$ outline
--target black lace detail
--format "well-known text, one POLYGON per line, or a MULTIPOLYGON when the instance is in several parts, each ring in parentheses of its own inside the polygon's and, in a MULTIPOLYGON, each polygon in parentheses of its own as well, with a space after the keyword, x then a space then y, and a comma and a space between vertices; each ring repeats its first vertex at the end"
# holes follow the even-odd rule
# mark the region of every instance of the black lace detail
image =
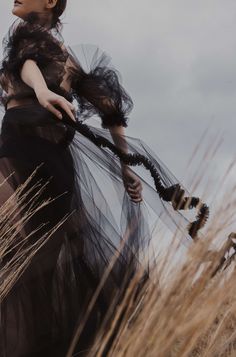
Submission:
MULTIPOLYGON (((98 55, 99 47, 95 53, 94 58, 87 73, 71 50, 63 45, 64 41, 60 33, 55 34, 45 26, 44 18, 40 18, 37 14, 31 13, 26 20, 17 20, 13 23, 3 41, 3 51, 4 55, 0 70, 0 84, 5 91, 6 86, 6 80, 11 83, 15 93, 21 98, 26 97, 35 97, 34 90, 25 84, 22 80, 20 74, 22 66, 27 59, 35 60, 44 77, 48 87, 59 87, 62 82, 66 67, 67 59, 70 58, 72 65, 67 68, 73 94, 79 105, 78 117, 86 119, 94 115, 100 116, 103 128, 116 125, 127 127, 128 123, 128 115, 134 106, 131 98, 124 88, 121 83, 120 73, 110 64, 110 57, 104 52, 98 55)), ((1 94, 1 101, 5 106, 8 100, 1 94)))
POLYGON ((185 191, 177 184, 167 187, 163 184, 158 170, 152 162, 144 155, 137 153, 126 153, 120 149, 106 138, 92 132, 88 125, 80 121, 74 122, 65 114, 64 117, 64 121, 68 124, 73 127, 99 147, 107 148, 113 152, 121 161, 123 163, 130 166, 143 165, 150 173, 154 181, 155 187, 158 194, 161 199, 167 202, 171 202, 175 210, 185 210, 194 208, 198 209, 196 220, 189 225, 188 230, 190 236, 196 240, 198 231, 204 226, 209 216, 209 207, 204 203, 202 203, 200 199, 196 197, 185 197, 185 191))
POLYGON ((1 71, 13 84, 16 82, 26 85, 21 81, 20 73, 22 66, 27 59, 31 59, 36 61, 45 78, 46 81, 58 85, 60 84, 63 76, 65 63, 68 57, 68 53, 62 49, 60 41, 53 36, 47 28, 40 25, 39 23, 35 22, 29 17, 29 21, 16 20, 11 26, 3 41, 3 48, 4 58, 1 65, 1 71))
POLYGON ((133 102, 131 98, 124 88, 121 83, 120 74, 116 69, 109 65, 110 58, 104 51, 100 56, 95 51, 94 58, 87 73, 86 73, 73 51, 69 47, 71 54, 71 61, 73 62, 73 66, 70 70, 71 73, 72 87, 80 107, 78 115, 81 119, 90 117, 93 115, 98 115, 102 121, 102 127, 106 128, 110 126, 119 125, 127 127, 128 123, 128 115, 133 107, 133 102))

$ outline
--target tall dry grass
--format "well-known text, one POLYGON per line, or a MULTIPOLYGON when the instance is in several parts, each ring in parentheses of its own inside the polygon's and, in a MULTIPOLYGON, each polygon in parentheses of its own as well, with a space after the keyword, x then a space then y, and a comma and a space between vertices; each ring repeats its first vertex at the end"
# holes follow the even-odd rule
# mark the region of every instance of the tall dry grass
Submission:
POLYGON ((67 215, 50 230, 43 234, 39 234, 44 225, 39 226, 35 230, 28 233, 26 228, 27 224, 37 212, 58 198, 42 200, 41 196, 46 187, 49 182, 43 183, 38 181, 32 185, 32 181, 38 169, 37 167, 30 177, 11 194, 9 196, 9 182, 10 176, 0 183, 0 191, 5 198, 0 206, 0 294, 0 302, 4 299, 22 274, 28 266, 34 256, 38 251, 50 238, 57 229, 65 222, 69 215, 67 215), (40 237, 34 241, 34 236, 40 237))
MULTIPOLYGON (((117 307, 117 315, 114 319, 114 323, 110 331, 105 331, 105 336, 97 342, 97 348, 89 355, 103 356, 102 352, 105 346, 106 336, 110 335, 120 314, 124 314, 120 333, 115 342, 109 356, 210 356, 236 356, 236 298, 235 267, 231 264, 231 269, 224 264, 218 272, 214 275, 225 250, 209 254, 209 243, 198 243, 190 248, 183 266, 174 269, 161 286, 156 283, 149 281, 142 294, 136 311, 134 310, 132 289, 135 285, 135 281, 131 283, 130 288, 127 292, 123 307, 117 307)), ((156 266, 152 272, 152 276, 157 277, 164 271, 156 266)))
MULTIPOLYGON (((208 224, 208 228, 200 239, 190 246, 182 259, 170 269, 170 263, 175 259, 176 249, 178 245, 177 234, 173 237, 173 241, 166 253, 158 256, 150 271, 150 278, 143 287, 138 296, 134 297, 138 283, 143 272, 139 271, 128 287, 122 304, 117 306, 109 329, 102 327, 92 349, 86 353, 89 357, 96 356, 161 357, 236 356, 236 290, 234 252, 234 242, 236 235, 232 233, 228 238, 225 234, 228 228, 236 224, 235 213, 236 209, 235 187, 232 187, 229 193, 222 197, 217 210, 208 224), (116 330, 116 338, 109 352, 104 353, 108 340, 116 330)), ((28 219, 41 207, 32 203, 27 213, 18 220, 20 212, 16 210, 16 201, 22 200, 20 206, 24 207, 25 196, 21 194, 27 187, 28 181, 0 208, 0 233, 2 238, 0 244, 0 263, 14 246, 18 252, 7 265, 1 267, 0 292, 0 299, 4 298, 28 265, 33 256, 50 237, 53 232, 48 232, 47 236, 43 236, 34 246, 28 246, 27 242, 30 237, 26 235, 24 240, 19 242, 17 238, 18 233, 23 231, 28 219)), ((73 350, 76 340, 81 332, 81 325, 78 328, 66 357, 75 356, 73 350)), ((192 187, 196 187, 201 178, 196 174, 192 187)), ((222 178, 221 185, 225 182, 225 172, 222 178)), ((105 275, 99 289, 106 279, 105 275)), ((96 301, 96 295, 90 304, 96 301)), ((39 195, 43 187, 39 187, 39 195)), ((51 203, 46 201, 42 205, 51 203)), ((227 173, 232 170, 233 164, 227 173)))
MULTIPOLYGON (((109 330, 102 330, 93 348, 87 356, 143 356, 158 357, 236 356, 236 290, 234 254, 234 242, 236 234, 232 234, 222 242, 222 246, 217 250, 213 250, 214 237, 220 232, 215 221, 205 236, 205 240, 197 242, 190 247, 183 263, 182 261, 170 271, 168 266, 175 253, 174 250, 161 258, 152 268, 151 277, 140 293, 138 301, 134 299, 135 289, 139 280, 139 275, 131 282, 123 302, 117 309, 109 330), (117 327, 119 321, 119 331, 111 349, 109 353, 104 353, 109 338, 117 327), (120 317, 122 321, 120 326, 120 317)), ((77 356, 72 353, 67 356, 77 356)))
MULTIPOLYGON (((175 261, 176 248, 179 244, 176 232, 172 242, 165 254, 160 255, 152 267, 150 277, 140 293, 138 301, 134 299, 135 289, 139 280, 138 272, 127 291, 122 305, 118 306, 109 330, 102 329, 95 343, 88 356, 147 357, 205 357, 236 356, 236 270, 235 266, 236 244, 236 233, 226 234, 236 227, 236 183, 228 187, 227 179, 231 172, 235 172, 235 160, 231 161, 226 171, 224 171, 216 189, 219 196, 212 194, 213 202, 218 204, 218 208, 214 210, 207 227, 200 239, 193 243, 179 261, 170 270, 171 262, 175 261), (109 353, 104 354, 106 344, 121 318, 122 322, 119 326, 117 336, 109 353), (222 193, 224 184, 226 189, 224 196, 222 193)), ((212 160, 220 146, 221 137, 211 149, 204 153, 202 159, 202 170, 198 167, 191 185, 194 192, 203 178, 207 163, 212 160)), ((207 186, 204 192, 206 196, 209 190, 207 186)))

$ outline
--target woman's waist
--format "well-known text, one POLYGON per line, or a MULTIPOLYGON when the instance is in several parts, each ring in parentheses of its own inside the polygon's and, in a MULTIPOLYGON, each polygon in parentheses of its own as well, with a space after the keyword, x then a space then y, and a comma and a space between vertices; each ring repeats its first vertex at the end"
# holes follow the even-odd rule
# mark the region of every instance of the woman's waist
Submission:
POLYGON ((16 98, 18 97, 14 95, 15 96, 11 96, 10 95, 6 105, 6 111, 12 108, 19 107, 25 107, 25 106, 34 104, 36 105, 38 104, 38 100, 35 98, 28 97, 20 98, 16 98))
POLYGON ((1 135, 3 140, 12 139, 19 137, 22 141, 26 137, 32 136, 41 137, 41 138, 56 144, 69 144, 73 138, 74 134, 74 130, 57 119, 56 116, 45 108, 43 108, 37 100, 31 100, 27 101, 16 102, 10 108, 6 109, 2 122, 1 135))
MULTIPOLYGON (((4 99, 5 105, 5 110, 11 109, 11 108, 33 104, 39 104, 38 100, 34 91, 29 88, 29 90, 25 91, 26 90, 21 91, 19 90, 13 93, 6 94, 4 99)), ((62 96, 71 102, 73 101, 73 97, 72 93, 67 91, 63 88, 59 86, 55 86, 51 85, 52 86, 48 87, 49 89, 62 96)))
POLYGON ((18 127, 30 126, 34 127, 54 124, 58 123, 55 115, 45 108, 41 106, 37 99, 29 98, 24 99, 20 100, 17 99, 11 100, 11 105, 5 111, 2 123, 6 123, 11 124, 18 127))

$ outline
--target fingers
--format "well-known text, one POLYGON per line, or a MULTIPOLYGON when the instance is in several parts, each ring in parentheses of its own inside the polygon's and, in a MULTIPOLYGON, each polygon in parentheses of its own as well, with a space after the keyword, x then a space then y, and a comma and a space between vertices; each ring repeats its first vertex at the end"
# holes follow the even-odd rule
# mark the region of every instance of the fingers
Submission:
POLYGON ((58 103, 64 110, 72 120, 76 122, 76 120, 74 114, 73 115, 73 110, 75 110, 73 104, 69 103, 71 102, 65 101, 63 101, 63 100, 58 103))
POLYGON ((142 197, 141 193, 143 188, 142 185, 141 181, 134 175, 129 174, 128 179, 126 176, 126 179, 124 181, 125 187, 130 197, 133 202, 140 202, 142 201, 142 197), (131 180, 132 182, 129 181, 131 180))
POLYGON ((131 197, 131 200, 134 202, 139 203, 137 202, 142 202, 143 200, 141 196, 140 196, 136 198, 131 197))
POLYGON ((55 107, 55 106, 59 107, 58 106, 62 108, 72 120, 76 122, 75 115, 75 108, 73 104, 68 101, 63 97, 58 96, 58 98, 54 99, 54 101, 52 103, 48 102, 45 106, 45 108, 54 114, 58 119, 62 119, 63 116, 60 110, 55 107))
POLYGON ((129 183, 130 187, 132 187, 134 189, 139 188, 137 187, 141 185, 141 184, 140 180, 136 180, 132 183, 129 183))
POLYGON ((60 111, 55 108, 52 104, 48 103, 47 103, 45 107, 45 108, 51 112, 56 116, 57 116, 57 118, 61 120, 62 119, 62 115, 60 111))
POLYGON ((138 193, 129 193, 130 197, 134 199, 139 199, 141 196, 141 192, 136 192, 138 193))
POLYGON ((130 191, 128 192, 134 193, 138 191, 142 191, 142 185, 140 181, 136 184, 135 185, 134 187, 132 184, 128 184, 127 187, 127 189, 130 191))
POLYGON ((127 186, 127 190, 129 195, 132 200, 132 201, 137 202, 141 202, 142 200, 142 194, 141 196, 142 189, 142 185, 140 181, 138 179, 136 183, 130 184, 127 186))

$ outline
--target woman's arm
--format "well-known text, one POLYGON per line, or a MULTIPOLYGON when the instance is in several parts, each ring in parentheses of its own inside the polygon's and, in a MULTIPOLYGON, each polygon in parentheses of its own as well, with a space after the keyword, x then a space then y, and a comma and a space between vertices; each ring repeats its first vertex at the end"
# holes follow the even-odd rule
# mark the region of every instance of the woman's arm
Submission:
POLYGON ((126 153, 128 153, 128 148, 127 143, 125 139, 125 129, 123 126, 119 125, 115 125, 108 127, 108 128, 110 132, 114 142, 116 146, 126 153))
POLYGON ((21 79, 29 86, 34 89, 37 98, 40 104, 55 115, 60 119, 62 119, 62 115, 59 110, 55 109, 55 105, 59 105, 70 117, 74 122, 75 120, 74 115, 72 111, 74 110, 74 106, 62 96, 58 95, 50 90, 48 88, 45 80, 40 69, 35 61, 28 58, 24 63, 20 72, 21 79))
MULTIPOLYGON (((108 67, 107 64, 108 57, 104 54, 96 62, 96 66, 87 73, 84 70, 71 50, 69 70, 72 88, 77 95, 80 104, 81 114, 82 116, 84 112, 87 118, 92 115, 95 114, 101 117, 103 128, 109 129, 115 145, 125 153, 128 153, 128 146, 125 137, 125 128, 127 125, 127 114, 131 111, 133 104, 132 100, 120 83, 119 78, 116 71, 108 67)), ((120 161, 122 178, 126 189, 134 202, 140 202, 142 199, 141 190, 142 192, 142 185, 140 179, 130 170, 129 166, 120 161)), ((96 58, 96 53, 93 57, 96 58)))
POLYGON ((37 92, 43 90, 47 89, 47 85, 43 76, 36 62, 30 59, 26 60, 22 67, 21 72, 21 79, 29 86, 34 89, 34 90, 37 95, 37 92))
MULTIPOLYGON (((129 166, 121 162, 121 169, 124 185, 127 191, 131 198, 134 202, 138 202, 142 201, 142 185, 140 179, 134 173, 130 171, 129 166)), ((108 127, 114 142, 117 147, 126 153, 128 153, 128 147, 127 142, 125 139, 125 129, 123 126, 119 125, 115 125, 108 127)))

